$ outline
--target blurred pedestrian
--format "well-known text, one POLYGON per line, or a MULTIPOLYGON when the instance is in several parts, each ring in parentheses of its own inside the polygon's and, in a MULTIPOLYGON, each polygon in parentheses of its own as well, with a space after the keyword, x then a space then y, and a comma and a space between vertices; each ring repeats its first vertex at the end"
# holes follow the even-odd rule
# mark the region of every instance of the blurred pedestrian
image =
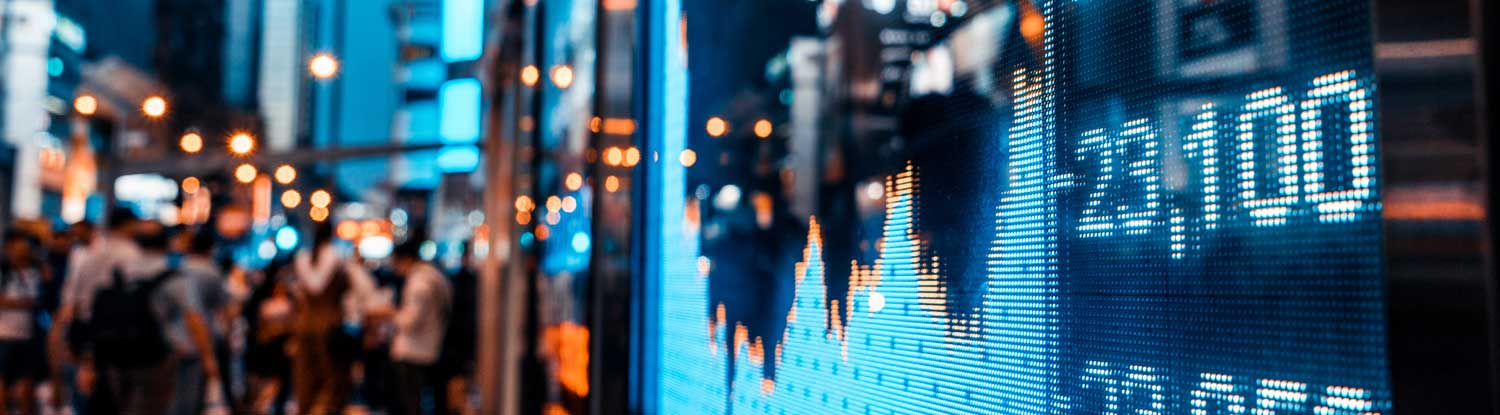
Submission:
POLYGON ((127 262, 136 260, 142 255, 134 237, 139 220, 133 212, 126 208, 117 208, 110 211, 106 228, 102 235, 94 233, 92 227, 78 229, 82 234, 76 235, 81 246, 74 249, 67 275, 64 279, 60 305, 48 337, 48 355, 54 374, 54 398, 51 406, 60 411, 64 395, 61 391, 66 389, 74 393, 71 400, 76 410, 85 413, 116 413, 107 395, 95 393, 98 379, 88 345, 89 329, 93 296, 98 287, 109 283, 114 271, 127 262), (64 382, 73 388, 64 388, 64 382))
POLYGON ((462 246, 462 257, 459 269, 453 273, 451 284, 452 300, 443 341, 442 353, 434 373, 433 386, 439 392, 435 400, 437 407, 451 414, 469 414, 468 401, 469 390, 476 363, 478 279, 477 263, 473 252, 474 245, 468 240, 462 246))
MULTIPOLYGON (((140 255, 132 260, 119 263, 102 278, 92 277, 80 292, 90 300, 85 349, 92 358, 98 375, 97 393, 105 396, 112 405, 111 412, 126 415, 156 415, 185 410, 173 404, 177 365, 190 365, 206 379, 217 378, 218 369, 212 358, 212 344, 201 306, 192 294, 192 280, 181 276, 180 261, 169 257, 167 249, 169 240, 164 228, 155 223, 147 223, 136 231, 140 255), (179 331, 189 340, 179 340, 179 331), (192 347, 190 351, 183 352, 182 347, 192 347)), ((190 385, 181 385, 181 389, 188 391, 190 385)))
POLYGON ((281 414, 284 407, 291 373, 289 357, 286 352, 290 333, 289 329, 292 318, 293 306, 285 282, 292 271, 286 260, 273 262, 262 271, 263 275, 255 285, 252 293, 244 305, 248 336, 244 358, 247 375, 246 393, 241 406, 246 407, 254 414, 281 414))
POLYGON ((288 348, 291 352, 294 398, 302 415, 341 414, 351 392, 351 368, 360 345, 357 323, 362 317, 365 301, 373 290, 371 279, 361 266, 341 256, 333 245, 333 231, 330 225, 322 224, 315 230, 313 247, 297 254, 293 261, 294 279, 288 286, 294 309, 288 348))
POLYGON ((213 260, 213 237, 205 231, 178 238, 185 242, 180 247, 185 250, 179 257, 169 257, 168 262, 175 274, 160 282, 159 290, 162 300, 153 302, 172 352, 168 365, 173 373, 172 400, 165 413, 172 415, 199 415, 202 411, 207 388, 221 384, 220 371, 221 366, 217 351, 222 331, 217 322, 218 311, 226 304, 222 273, 213 260))
POLYGON ((35 414, 34 385, 45 369, 42 357, 42 343, 38 341, 41 335, 35 317, 42 280, 42 268, 33 255, 34 242, 29 236, 13 232, 5 235, 3 241, 4 257, 0 259, 0 414, 8 414, 11 408, 23 415, 35 414))
POLYGON ((390 353, 394 364, 393 385, 396 389, 391 414, 396 415, 415 415, 423 413, 422 402, 424 386, 429 384, 423 380, 429 377, 440 355, 452 294, 450 285, 440 270, 420 257, 421 241, 414 238, 403 243, 394 250, 392 259, 395 271, 405 280, 399 307, 375 313, 377 317, 388 319, 394 330, 390 353))

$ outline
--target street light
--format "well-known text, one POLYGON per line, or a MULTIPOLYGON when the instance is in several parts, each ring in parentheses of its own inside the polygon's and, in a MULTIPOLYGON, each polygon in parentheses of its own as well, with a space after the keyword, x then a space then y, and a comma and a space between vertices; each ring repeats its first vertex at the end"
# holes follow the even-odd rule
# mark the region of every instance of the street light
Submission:
POLYGON ((242 183, 248 184, 255 180, 258 173, 257 169, 253 165, 246 163, 247 164, 242 164, 237 167, 234 173, 236 179, 242 183))
POLYGON ((762 139, 770 137, 775 129, 772 122, 766 119, 760 119, 754 124, 753 131, 756 136, 762 139))
POLYGON ((524 85, 530 87, 536 85, 540 77, 539 69, 534 65, 528 65, 523 67, 520 73, 520 78, 524 85))
POLYGON ((559 65, 553 69, 551 78, 556 86, 561 89, 566 89, 570 87, 574 80, 574 74, 572 68, 567 65, 559 65))
POLYGON ((98 103, 95 97, 88 95, 81 95, 76 98, 73 104, 76 111, 80 114, 86 116, 91 116, 95 114, 98 108, 98 103))
POLYGON ((167 102, 162 96, 151 96, 142 101, 142 111, 148 116, 154 118, 158 118, 164 115, 167 110, 167 102))
POLYGON ((295 179, 297 175, 296 169, 290 165, 285 165, 285 164, 278 167, 274 172, 274 176, 278 183, 285 185, 291 184, 295 179))
POLYGON ((186 178, 181 181, 181 187, 184 193, 195 193, 199 190, 201 185, 199 179, 191 176, 186 178))
POLYGON ((254 137, 247 133, 237 133, 230 137, 228 144, 230 151, 236 155, 242 156, 247 155, 254 150, 256 145, 254 137))
POLYGON ((310 195, 309 200, 314 207, 321 208, 326 208, 331 202, 331 194, 325 190, 320 189, 315 191, 310 195))
POLYGON ((309 62, 309 70, 314 77, 320 79, 327 79, 337 75, 340 65, 339 61, 329 54, 321 53, 312 57, 309 62))
POLYGON ((721 117, 715 116, 708 119, 705 128, 707 133, 711 136, 716 138, 724 136, 728 132, 729 126, 727 121, 721 117))
POLYGON ((283 206, 288 209, 295 209, 301 202, 301 194, 295 190, 289 189, 282 193, 280 200, 283 206))
POLYGON ((203 142, 202 138, 199 134, 192 132, 188 132, 181 137, 179 143, 181 150, 187 153, 192 154, 200 152, 203 147, 203 142))

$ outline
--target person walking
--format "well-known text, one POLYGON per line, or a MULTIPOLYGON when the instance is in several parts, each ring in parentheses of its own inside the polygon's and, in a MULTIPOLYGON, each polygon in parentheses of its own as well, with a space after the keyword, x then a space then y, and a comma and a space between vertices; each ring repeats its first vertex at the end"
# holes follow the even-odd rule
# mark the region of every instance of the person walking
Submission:
POLYGON ((333 244, 333 231, 331 226, 324 224, 315 229, 312 250, 299 252, 293 261, 293 280, 287 284, 294 310, 290 328, 289 347, 293 374, 292 379, 293 397, 302 415, 317 415, 341 414, 351 393, 353 356, 360 347, 358 334, 349 329, 356 326, 345 322, 359 321, 364 310, 364 303, 374 289, 371 279, 361 266, 340 256, 333 244))
POLYGON ((21 415, 35 414, 34 385, 43 372, 41 343, 37 341, 40 332, 36 325, 35 315, 41 290, 42 270, 33 257, 32 248, 33 242, 28 236, 16 233, 9 233, 4 236, 4 256, 0 263, 0 414, 8 414, 13 407, 21 415))
POLYGON ((178 330, 184 331, 200 362, 198 369, 206 379, 218 378, 217 365, 213 363, 212 344, 201 306, 191 294, 192 283, 181 276, 180 261, 170 258, 167 250, 169 238, 160 224, 148 223, 137 230, 140 256, 109 271, 104 281, 86 286, 84 293, 91 299, 86 327, 86 343, 98 375, 97 390, 112 406, 112 413, 124 415, 159 415, 183 410, 174 406, 175 366, 189 359, 180 355, 172 338, 178 330))
POLYGON ((109 212, 107 226, 102 233, 94 233, 92 227, 80 228, 82 232, 76 236, 80 246, 74 249, 63 285, 60 304, 48 336, 48 355, 54 376, 54 398, 51 403, 55 412, 63 409, 62 390, 67 389, 72 395, 69 399, 78 413, 116 413, 106 395, 94 393, 98 382, 97 372, 88 345, 88 323, 92 314, 91 303, 98 287, 109 283, 114 271, 127 262, 135 260, 142 255, 135 239, 136 229, 140 222, 135 214, 128 208, 115 208, 109 212))
POLYGON ((172 369, 173 383, 172 399, 165 413, 169 415, 198 415, 204 410, 204 399, 208 387, 221 383, 220 363, 216 349, 222 330, 217 322, 217 312, 225 305, 227 294, 223 291, 222 272, 212 259, 212 235, 201 232, 194 236, 190 236, 184 252, 168 256, 169 266, 176 274, 159 283, 160 294, 169 300, 154 302, 167 340, 171 348, 168 364, 172 369))
POLYGON ((413 238, 398 246, 393 253, 393 265, 396 271, 405 281, 399 306, 375 313, 377 317, 387 321, 394 328, 390 354, 393 362, 393 384, 396 390, 391 414, 396 415, 417 415, 423 413, 421 405, 424 387, 440 355, 452 295, 451 288, 443 273, 432 264, 420 258, 421 241, 413 238))

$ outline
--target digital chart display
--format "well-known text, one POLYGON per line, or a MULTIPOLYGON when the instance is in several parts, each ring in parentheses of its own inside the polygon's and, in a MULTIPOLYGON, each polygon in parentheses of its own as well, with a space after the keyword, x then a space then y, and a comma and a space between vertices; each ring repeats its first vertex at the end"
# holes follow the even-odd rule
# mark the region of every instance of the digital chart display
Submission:
MULTIPOLYGON (((819 62, 788 61, 848 73, 789 83, 790 100, 784 137, 703 133, 703 120, 688 113, 679 138, 667 140, 665 154, 693 151, 694 162, 667 163, 663 175, 660 323, 660 406, 665 414, 1390 414, 1391 402, 1385 336, 1378 102, 1368 2, 1339 0, 1195 0, 1111 1, 1034 0, 975 4, 958 11, 948 1, 924 23, 931 41, 901 52, 914 57, 904 71, 875 70, 882 91, 861 107, 856 58, 832 66, 830 57, 857 55, 846 37, 823 42, 819 62), (824 107, 813 115, 798 106, 801 99, 820 99, 824 107)), ((688 10, 685 78, 665 88, 698 106, 719 80, 704 69, 698 39, 688 10)), ((912 13, 914 0, 860 12, 877 17, 912 13)), ((844 6, 838 19, 858 19, 851 5, 844 6)))

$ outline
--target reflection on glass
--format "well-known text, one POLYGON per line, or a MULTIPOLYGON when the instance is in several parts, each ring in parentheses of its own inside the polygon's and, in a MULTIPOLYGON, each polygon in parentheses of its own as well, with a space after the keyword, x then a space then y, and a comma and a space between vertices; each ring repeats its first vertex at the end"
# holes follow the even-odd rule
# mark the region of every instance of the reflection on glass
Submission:
POLYGON ((735 7, 709 2, 685 2, 685 36, 667 36, 663 50, 675 51, 686 40, 686 67, 668 75, 667 99, 682 100, 686 119, 665 134, 660 150, 679 156, 662 167, 662 260, 661 404, 663 413, 1279 413, 1372 414, 1391 410, 1384 333, 1381 203, 1369 5, 1353 1, 1022 1, 1011 2, 907 1, 903 14, 881 1, 735 7), (686 91, 671 89, 672 78, 690 83, 686 91), (771 18, 787 23, 774 29, 757 23, 771 18))

